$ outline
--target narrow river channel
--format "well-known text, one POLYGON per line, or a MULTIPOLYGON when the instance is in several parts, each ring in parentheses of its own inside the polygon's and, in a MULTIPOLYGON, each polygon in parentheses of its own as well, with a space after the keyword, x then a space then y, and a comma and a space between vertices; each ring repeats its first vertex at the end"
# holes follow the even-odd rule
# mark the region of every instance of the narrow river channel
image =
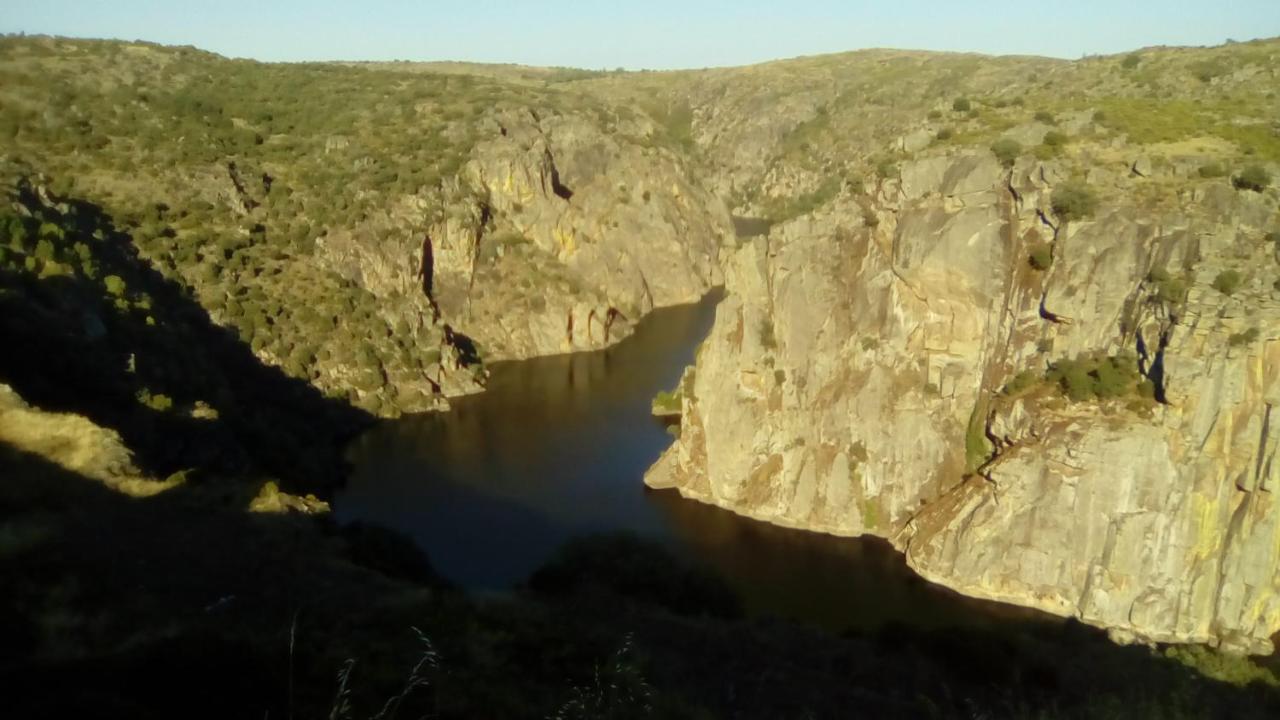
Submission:
POLYGON ((682 498, 674 490, 654 491, 643 486, 643 473, 673 440, 660 421, 651 416, 650 403, 657 391, 673 387, 713 323, 716 295, 697 304, 655 311, 640 324, 634 336, 607 350, 494 364, 486 393, 457 399, 449 413, 415 416, 380 424, 355 441, 349 451, 354 473, 335 505, 340 521, 368 520, 411 535, 443 575, 473 590, 500 590, 521 582, 569 538, 596 532, 624 531, 657 541, 721 574, 740 595, 746 610, 755 616, 774 616, 836 630, 874 630, 894 622, 920 627, 985 624, 1044 617, 1021 609, 969 599, 919 579, 885 541, 874 538, 841 538, 776 527, 682 498))

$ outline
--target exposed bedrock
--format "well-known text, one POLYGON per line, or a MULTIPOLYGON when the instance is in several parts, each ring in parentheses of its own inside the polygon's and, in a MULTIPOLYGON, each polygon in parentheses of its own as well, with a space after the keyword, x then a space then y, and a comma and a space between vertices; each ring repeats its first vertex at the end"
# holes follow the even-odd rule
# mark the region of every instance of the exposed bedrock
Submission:
POLYGON ((893 540, 920 574, 966 593, 1028 605, 1109 628, 1120 638, 1214 643, 1238 650, 1267 651, 1280 625, 1280 515, 1272 506, 1280 482, 1279 431, 1272 410, 1280 400, 1280 308, 1271 251, 1262 237, 1274 210, 1268 195, 1236 192, 1224 181, 1186 189, 1180 207, 1138 207, 1122 177, 1098 188, 1103 203, 1091 219, 1051 224, 1050 193, 1065 180, 1054 164, 1023 160, 1007 171, 985 150, 906 162, 899 178, 868 185, 862 197, 840 197, 814 214, 797 218, 725 255, 727 297, 718 307, 714 329, 684 380, 681 437, 650 471, 646 481, 762 520, 841 535, 876 534, 893 540), (1056 361, 1090 357, 1112 388, 1072 399, 1064 392, 1071 380, 1045 373, 1056 361), (1230 295, 1213 288, 1215 279, 1234 269, 1243 280, 1230 295), (1041 270, 1027 258, 1045 245, 1052 254, 1041 270), (1131 368, 1132 376, 1111 378, 1112 367, 1131 368))

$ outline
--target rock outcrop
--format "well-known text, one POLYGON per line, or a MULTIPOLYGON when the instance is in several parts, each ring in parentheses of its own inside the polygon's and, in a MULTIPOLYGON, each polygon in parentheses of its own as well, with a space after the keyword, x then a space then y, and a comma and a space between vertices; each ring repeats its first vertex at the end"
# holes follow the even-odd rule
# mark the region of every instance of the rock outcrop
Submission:
POLYGON ((1234 191, 1225 180, 1189 183, 1165 206, 1138 199, 1143 176, 1115 172, 1092 219, 1061 221, 1049 201, 1067 173, 1058 163, 1023 160, 1007 171, 985 150, 934 154, 902 165, 900 178, 879 182, 726 254, 727 296, 683 390, 681 438, 648 473, 647 482, 769 522, 844 535, 877 534, 893 541, 922 575, 966 593, 1028 605, 1112 629, 1116 637, 1213 643, 1240 650, 1267 651, 1280 625, 1280 513, 1272 507, 1280 480, 1274 408, 1280 396, 1280 301, 1274 250, 1264 236, 1276 208, 1274 195, 1234 191), (1140 370, 1123 392, 1069 399, 1045 373, 1053 363, 1080 357, 1128 357, 1140 370), (1033 252, 1048 253, 1045 269, 1027 261, 1033 252), (1239 285, 1223 292, 1223 275, 1233 273, 1239 285))

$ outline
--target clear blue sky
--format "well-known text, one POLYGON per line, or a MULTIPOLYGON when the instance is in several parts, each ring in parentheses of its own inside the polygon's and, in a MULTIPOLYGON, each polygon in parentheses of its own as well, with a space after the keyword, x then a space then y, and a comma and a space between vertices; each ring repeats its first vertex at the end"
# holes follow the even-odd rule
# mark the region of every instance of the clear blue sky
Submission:
POLYGON ((877 2, 826 0, 650 0, 621 3, 579 0, 502 1, 498 0, 401 1, 245 0, 190 2, 175 0, 0 0, 0 31, 148 40, 168 44, 189 44, 226 55, 267 60, 458 60, 601 68, 670 68, 733 65, 786 57, 876 47, 1034 54, 1076 58, 1088 53, 1113 53, 1149 45, 1202 45, 1280 35, 1280 0, 882 0, 877 2))

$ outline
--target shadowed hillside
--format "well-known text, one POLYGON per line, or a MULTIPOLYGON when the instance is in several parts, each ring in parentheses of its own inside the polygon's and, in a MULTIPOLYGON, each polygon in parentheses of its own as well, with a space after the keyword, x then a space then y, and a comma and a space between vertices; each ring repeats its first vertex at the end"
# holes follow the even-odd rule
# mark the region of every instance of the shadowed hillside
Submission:
POLYGON ((160 275, 138 257, 132 241, 98 206, 82 200, 52 196, 46 188, 24 179, 10 190, 0 220, 0 334, 9 350, 0 357, 0 378, 28 401, 47 411, 76 413, 119 433, 142 474, 161 478, 188 470, 225 475, 260 473, 280 478, 293 488, 324 493, 343 477, 338 444, 369 420, 363 412, 324 397, 308 384, 262 364, 235 335, 214 324, 186 288, 160 275))

